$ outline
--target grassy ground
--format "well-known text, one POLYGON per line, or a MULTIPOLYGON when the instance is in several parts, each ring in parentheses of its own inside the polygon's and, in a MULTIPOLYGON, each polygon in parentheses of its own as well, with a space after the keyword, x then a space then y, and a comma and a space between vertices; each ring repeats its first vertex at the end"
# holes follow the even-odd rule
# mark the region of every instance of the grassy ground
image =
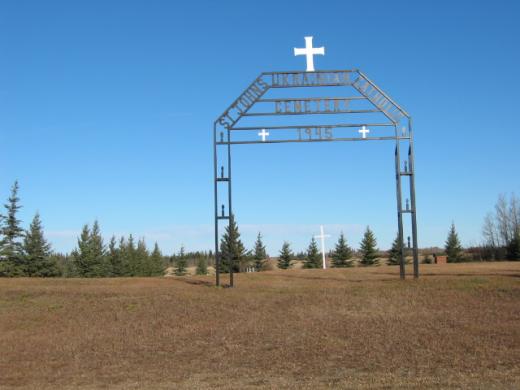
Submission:
POLYGON ((301 389, 332 388, 520 388, 520 263, 486 263, 482 264, 424 265, 420 281, 399 282, 397 267, 360 268, 341 270, 296 270, 237 275, 237 289, 214 288, 212 277, 74 280, 70 279, 0 279, 0 388, 113 388, 117 389, 230 388, 290 388, 301 389))

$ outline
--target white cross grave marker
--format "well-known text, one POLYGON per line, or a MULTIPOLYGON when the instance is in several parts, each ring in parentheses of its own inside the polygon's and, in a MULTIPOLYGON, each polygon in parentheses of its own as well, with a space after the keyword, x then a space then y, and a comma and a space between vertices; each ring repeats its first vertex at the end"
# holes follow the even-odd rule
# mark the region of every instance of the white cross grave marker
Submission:
POLYGON ((370 132, 370 130, 365 127, 367 126, 363 126, 360 130, 357 131, 361 134, 362 134, 362 138, 364 139, 368 138, 366 136, 366 134, 370 132))
POLYGON ((258 136, 262 137, 262 142, 265 142, 266 141, 266 137, 269 136, 269 132, 266 132, 266 129, 262 129, 262 132, 258 133, 258 136))
POLYGON ((324 229, 322 225, 320 227, 320 232, 321 234, 313 237, 318 238, 321 240, 322 261, 323 263, 323 269, 326 269, 325 249, 325 238, 329 237, 331 236, 327 234, 324 234, 324 229))
POLYGON ((309 36, 305 37, 306 47, 304 48, 294 48, 294 56, 302 55, 306 55, 307 72, 315 72, 314 64, 313 55, 325 55, 325 49, 323 46, 315 49, 312 45, 313 37, 309 36))

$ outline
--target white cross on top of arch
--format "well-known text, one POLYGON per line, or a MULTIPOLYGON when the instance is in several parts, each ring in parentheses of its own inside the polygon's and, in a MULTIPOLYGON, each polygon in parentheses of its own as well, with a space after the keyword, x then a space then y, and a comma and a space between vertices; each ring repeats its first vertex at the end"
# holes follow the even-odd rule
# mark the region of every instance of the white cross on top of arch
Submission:
POLYGON ((310 36, 305 37, 306 48, 294 48, 294 55, 296 56, 301 55, 305 55, 306 57, 307 68, 306 71, 311 72, 315 71, 314 64, 313 55, 325 55, 325 49, 323 46, 318 48, 314 48, 312 42, 314 37, 310 36))

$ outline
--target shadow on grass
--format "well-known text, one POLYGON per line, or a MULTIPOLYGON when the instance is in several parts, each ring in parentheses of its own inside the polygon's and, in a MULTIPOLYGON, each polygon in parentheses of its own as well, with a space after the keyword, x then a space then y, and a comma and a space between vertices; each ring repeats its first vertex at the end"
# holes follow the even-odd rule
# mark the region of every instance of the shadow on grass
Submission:
MULTIPOLYGON (((476 277, 474 276, 491 277, 496 277, 498 276, 503 277, 520 278, 520 274, 498 273, 441 273, 430 273, 420 272, 419 277, 427 276, 430 277, 444 277, 449 276, 456 277, 471 276, 476 277)), ((380 273, 387 275, 394 275, 396 274, 390 273, 380 273)), ((411 277, 412 275, 407 274, 407 277, 411 277)))
POLYGON ((398 274, 387 273, 393 276, 393 278, 375 278, 353 279, 346 278, 324 277, 311 276, 293 275, 288 274, 284 275, 277 274, 276 276, 279 276, 285 278, 303 279, 308 280, 315 280, 343 282, 353 282, 358 283, 370 281, 394 281, 400 279, 398 274))
POLYGON ((178 278, 180 279, 176 279, 176 281, 181 282, 192 285, 197 285, 202 286, 213 287, 214 285, 214 283, 210 281, 199 280, 195 279, 187 279, 181 278, 183 279, 178 278))

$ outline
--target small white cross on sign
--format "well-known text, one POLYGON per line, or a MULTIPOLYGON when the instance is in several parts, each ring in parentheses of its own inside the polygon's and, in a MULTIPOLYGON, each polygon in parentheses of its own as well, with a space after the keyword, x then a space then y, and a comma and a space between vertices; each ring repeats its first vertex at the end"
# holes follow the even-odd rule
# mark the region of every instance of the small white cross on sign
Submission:
POLYGON ((363 126, 360 130, 357 131, 361 134, 362 134, 362 138, 364 139, 368 138, 366 136, 366 134, 370 132, 370 130, 365 127, 367 126, 363 126))
POLYGON ((266 129, 262 129, 262 130, 259 134, 258 132, 258 136, 262 137, 262 142, 265 142, 266 141, 266 137, 269 136, 269 132, 266 132, 266 129))
POLYGON ((306 47, 304 48, 294 48, 294 55, 296 56, 301 55, 305 55, 306 57, 307 68, 306 71, 311 72, 315 71, 314 64, 313 55, 325 55, 325 47, 314 48, 312 45, 313 37, 309 36, 305 37, 306 47))

